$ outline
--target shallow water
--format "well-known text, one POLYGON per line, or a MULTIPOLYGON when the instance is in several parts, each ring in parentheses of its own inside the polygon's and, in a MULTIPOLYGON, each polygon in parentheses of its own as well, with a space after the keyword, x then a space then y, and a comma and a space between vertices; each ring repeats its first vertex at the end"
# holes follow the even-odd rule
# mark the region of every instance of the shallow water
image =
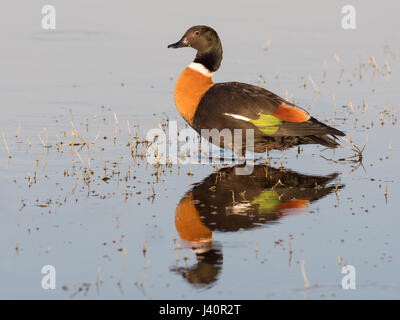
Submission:
MULTIPOLYGON (((279 2, 249 1, 245 5, 222 1, 204 1, 197 7, 186 1, 172 1, 155 4, 99 1, 53 1, 57 11, 57 30, 43 31, 40 25, 42 1, 24 1, 24 10, 13 1, 3 1, 0 13, 0 35, 4 42, 0 54, 0 133, 5 134, 11 155, 10 160, 2 136, 0 140, 0 230, 2 237, 0 244, 0 297, 37 299, 249 299, 345 299, 398 298, 400 293, 398 215, 400 204, 398 163, 400 147, 397 140, 399 108, 396 102, 400 77, 400 42, 396 37, 400 24, 396 16, 399 6, 395 1, 387 1, 383 7, 359 1, 352 2, 357 11, 357 30, 345 31, 340 27, 342 2, 279 2), (283 152, 271 150, 268 168, 261 158, 251 176, 236 176, 230 166, 223 168, 210 164, 155 167, 146 163, 142 141, 147 129, 165 127, 167 121, 178 120, 179 128, 187 126, 175 110, 173 99, 174 80, 193 57, 191 49, 167 50, 167 45, 178 40, 187 27, 200 23, 210 25, 218 31, 224 46, 224 61, 213 81, 243 81, 263 86, 309 110, 317 118, 346 132, 347 139, 363 150, 361 163, 347 159, 356 153, 348 149, 326 150, 318 146, 308 146, 283 152), (43 265, 53 265, 56 270, 56 290, 44 290, 41 285, 43 265), (356 268, 356 290, 344 290, 341 285, 345 263, 356 268), (307 75, 312 77, 321 93, 316 93, 307 75), (306 290, 301 264, 310 285, 306 290)), ((352 144, 342 141, 342 145, 352 149, 352 144)))

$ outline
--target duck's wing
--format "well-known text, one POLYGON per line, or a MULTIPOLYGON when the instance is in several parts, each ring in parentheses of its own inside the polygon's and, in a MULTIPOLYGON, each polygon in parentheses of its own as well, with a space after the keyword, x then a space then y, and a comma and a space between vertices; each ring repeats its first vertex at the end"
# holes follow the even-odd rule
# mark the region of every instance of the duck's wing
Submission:
POLYGON ((238 82, 227 82, 225 83, 218 83, 213 86, 205 93, 200 102, 194 117, 194 122, 199 126, 206 123, 215 125, 214 127, 218 129, 225 124, 244 125, 241 127, 256 127, 263 135, 275 137, 280 136, 298 136, 321 135, 329 134, 335 136, 345 136, 343 132, 322 123, 310 116, 308 112, 271 92, 260 87, 238 82))

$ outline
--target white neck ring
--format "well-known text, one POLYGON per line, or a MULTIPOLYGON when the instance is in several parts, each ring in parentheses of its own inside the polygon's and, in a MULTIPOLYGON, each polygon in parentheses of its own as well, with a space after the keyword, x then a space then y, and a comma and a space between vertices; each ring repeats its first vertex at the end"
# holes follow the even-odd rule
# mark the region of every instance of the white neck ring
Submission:
POLYGON ((215 73, 207 69, 204 65, 200 63, 192 62, 188 67, 199 72, 208 77, 213 77, 211 76, 215 73))

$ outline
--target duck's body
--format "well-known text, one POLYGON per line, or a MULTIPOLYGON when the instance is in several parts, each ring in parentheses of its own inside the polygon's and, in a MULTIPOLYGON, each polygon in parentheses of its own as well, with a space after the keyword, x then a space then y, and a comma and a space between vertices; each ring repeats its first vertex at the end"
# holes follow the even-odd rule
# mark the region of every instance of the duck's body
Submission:
MULTIPOLYGON (((232 138, 234 129, 242 129, 242 151, 246 150, 245 129, 253 129, 254 135, 254 152, 264 152, 268 149, 284 149, 303 144, 320 144, 332 148, 338 147, 338 143, 328 136, 345 136, 343 132, 322 123, 310 116, 308 112, 269 91, 259 87, 239 82, 213 83, 212 78, 213 73, 219 68, 222 58, 222 48, 220 40, 216 32, 211 28, 204 26, 194 26, 187 31, 180 41, 169 46, 175 48, 190 46, 198 50, 195 60, 182 72, 175 86, 175 103, 180 114, 199 133, 204 129, 216 129, 220 131, 227 129, 232 130, 232 138)), ((221 137, 220 142, 212 141, 222 147, 233 149, 233 144, 225 141, 221 137)))

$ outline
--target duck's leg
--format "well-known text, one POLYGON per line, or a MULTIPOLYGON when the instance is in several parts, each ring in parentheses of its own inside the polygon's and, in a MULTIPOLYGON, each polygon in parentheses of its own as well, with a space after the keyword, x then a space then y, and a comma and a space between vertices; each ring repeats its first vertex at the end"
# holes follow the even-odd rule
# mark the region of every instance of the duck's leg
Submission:
POLYGON ((268 145, 266 148, 266 155, 265 153, 266 160, 265 175, 266 179, 268 179, 269 175, 269 158, 268 145))
POLYGON ((234 132, 233 150, 239 159, 239 165, 235 169, 235 173, 238 175, 249 175, 253 172, 254 166, 253 159, 246 159, 245 154, 246 156, 246 150, 253 151, 254 149, 254 130, 246 130, 246 137, 244 140, 242 137, 242 129, 235 129, 234 132), (251 131, 250 133, 247 131, 251 131))

